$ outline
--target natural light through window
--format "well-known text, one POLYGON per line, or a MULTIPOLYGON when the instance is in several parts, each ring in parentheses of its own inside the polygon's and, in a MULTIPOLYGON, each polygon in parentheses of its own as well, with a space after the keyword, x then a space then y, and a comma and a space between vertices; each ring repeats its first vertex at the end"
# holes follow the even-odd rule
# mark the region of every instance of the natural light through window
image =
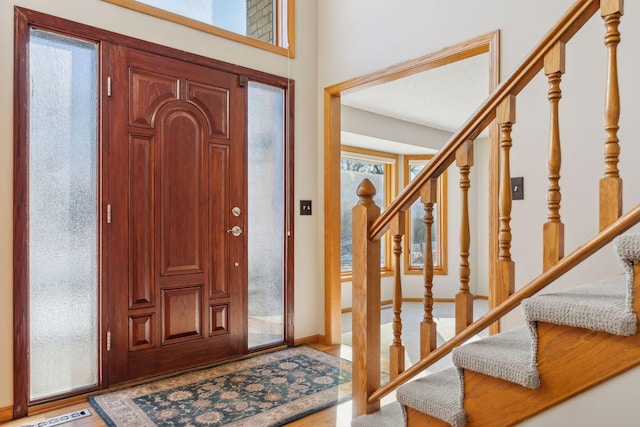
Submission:
MULTIPOLYGON (((425 210, 423 204, 419 198, 411 207, 408 213, 407 227, 408 245, 405 255, 405 274, 423 274, 426 229, 424 222, 425 210)), ((433 220, 431 245, 432 249, 434 273, 439 274, 446 274, 447 220, 446 216, 447 208, 447 177, 446 172, 438 180, 437 199, 432 212, 433 220)), ((433 156, 430 155, 406 155, 404 158, 405 186, 409 184, 420 172, 433 156)))
POLYGON ((124 7, 236 41, 274 52, 293 57, 293 18, 294 0, 183 0, 179 1, 171 0, 104 0, 124 7))
POLYGON ((138 2, 147 4, 180 15, 235 32, 242 35, 246 35, 247 31, 247 2, 234 0, 183 0, 179 1, 171 0, 137 0, 138 2))
MULTIPOLYGON (((374 200, 379 207, 384 208, 395 195, 398 156, 394 154, 343 146, 341 156, 341 268, 343 280, 350 278, 352 267, 352 209, 358 202, 356 191, 361 182, 366 178, 372 182, 376 189, 374 200)), ((381 271, 391 271, 389 260, 390 256, 390 247, 387 242, 388 241, 384 236, 381 240, 381 271)))

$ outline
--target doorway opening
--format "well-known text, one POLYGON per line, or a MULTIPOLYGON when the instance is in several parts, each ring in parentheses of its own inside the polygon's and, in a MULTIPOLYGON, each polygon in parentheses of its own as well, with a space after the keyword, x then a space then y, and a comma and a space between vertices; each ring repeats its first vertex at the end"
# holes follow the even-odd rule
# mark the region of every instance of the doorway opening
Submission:
MULTIPOLYGON (((324 97, 325 106, 324 131, 324 189, 325 235, 324 250, 325 272, 325 340, 327 344, 339 344, 341 335, 342 293, 341 270, 341 244, 340 233, 341 209, 339 201, 326 195, 340 194, 341 187, 340 178, 340 165, 342 134, 341 120, 342 108, 341 96, 390 82, 412 76, 422 72, 455 63, 482 54, 489 54, 489 69, 485 71, 489 74, 489 93, 497 86, 499 79, 499 32, 495 31, 422 57, 393 66, 381 71, 362 76, 325 88, 324 97)), ((497 198, 490 202, 491 206, 497 206, 497 198)), ((491 152, 491 162, 498 158, 491 152)), ((490 139, 495 138, 490 131, 490 139)), ((498 249, 490 248, 490 252, 498 249)))

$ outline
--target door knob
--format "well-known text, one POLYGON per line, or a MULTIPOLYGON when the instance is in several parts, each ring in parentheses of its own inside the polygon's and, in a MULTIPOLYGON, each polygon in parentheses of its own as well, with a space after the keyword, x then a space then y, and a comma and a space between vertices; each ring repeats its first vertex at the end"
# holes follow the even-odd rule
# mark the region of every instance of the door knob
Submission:
POLYGON ((236 225, 237 226, 233 226, 231 229, 227 230, 227 233, 231 233, 236 237, 241 235, 242 233, 243 232, 241 227, 236 225))

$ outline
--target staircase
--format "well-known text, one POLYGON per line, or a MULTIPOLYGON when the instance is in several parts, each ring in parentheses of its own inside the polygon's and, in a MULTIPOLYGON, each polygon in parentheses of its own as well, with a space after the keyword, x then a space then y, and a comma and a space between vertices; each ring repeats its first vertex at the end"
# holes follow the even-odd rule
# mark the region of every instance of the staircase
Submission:
MULTIPOLYGON (((406 189, 382 212, 373 200, 376 190, 366 179, 357 190, 360 202, 353 209, 353 330, 361 332, 353 337, 353 426, 479 426, 514 425, 640 364, 640 335, 637 330, 640 301, 640 234, 624 234, 640 221, 640 205, 622 211, 622 180, 617 166, 621 150, 617 135, 620 104, 617 63, 618 28, 623 10, 622 0, 577 0, 519 67, 486 100, 406 189), (607 51, 605 105, 604 175, 599 184, 599 232, 570 252, 565 254, 564 227, 560 214, 561 148, 559 126, 560 83, 564 72, 564 46, 588 21, 599 14, 604 22, 607 51), (515 290, 515 264, 511 257, 511 213, 510 158, 517 97, 541 70, 547 78, 550 119, 548 166, 547 221, 543 226, 543 273, 515 290), (425 206, 424 318, 421 324, 421 359, 405 370, 401 320, 402 288, 398 274, 394 286, 394 341, 390 349, 390 382, 380 386, 380 238, 389 230, 394 242, 403 242, 403 215, 418 198, 425 206), (460 288, 456 298, 456 336, 436 348, 437 325, 432 316, 433 294, 433 266, 431 257, 432 213, 436 197, 436 180, 451 166, 460 168, 461 209, 460 240, 460 288), (490 141, 495 152, 490 185, 491 209, 489 230, 496 240, 490 243, 489 312, 474 322, 469 280, 470 273, 469 258, 470 226, 468 203, 469 171, 473 164, 473 141, 493 122, 499 131, 499 139, 490 141), (624 274, 562 291, 540 293, 549 285, 611 242, 624 268, 624 274), (499 333, 499 319, 520 306, 526 325, 499 333), (416 379, 426 368, 451 353, 454 367, 416 379), (395 391, 397 403, 380 408, 380 398, 395 391), (476 342, 466 341, 488 327, 494 335, 476 342)), ((400 257, 401 244, 394 246, 397 261, 400 257)))
MULTIPOLYGON (((421 425, 431 418, 436 418, 458 427, 466 425, 481 426, 495 425, 497 419, 504 425, 512 425, 613 376, 640 364, 640 337, 637 333, 637 319, 631 308, 633 285, 633 269, 625 275, 577 287, 566 291, 538 295, 524 300, 521 306, 528 325, 458 347, 452 353, 455 367, 432 375, 453 378, 459 381, 449 381, 446 391, 440 389, 425 394, 423 385, 433 380, 429 377, 412 382, 398 388, 397 399, 410 414, 411 425, 421 425), (441 395, 454 397, 444 405, 434 402, 441 395)), ((620 236, 615 242, 624 265, 632 265, 640 260, 640 235, 620 236)))
POLYGON ((405 425, 428 426, 480 426, 513 425, 593 386, 640 364, 640 335, 637 330, 637 317, 633 310, 634 291, 640 296, 640 281, 634 270, 640 261, 640 234, 621 235, 614 240, 614 248, 625 270, 624 274, 560 292, 541 294, 525 299, 521 305, 528 325, 457 347, 452 353, 454 366, 398 387, 396 397, 398 402, 376 414, 362 416, 353 420, 352 427, 405 425))

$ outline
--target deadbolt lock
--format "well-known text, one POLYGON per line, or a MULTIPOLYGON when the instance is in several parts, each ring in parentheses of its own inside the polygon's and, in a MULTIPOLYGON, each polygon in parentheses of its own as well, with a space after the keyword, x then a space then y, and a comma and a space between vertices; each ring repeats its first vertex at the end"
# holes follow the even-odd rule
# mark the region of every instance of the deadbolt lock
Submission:
POLYGON ((241 212, 241 209, 238 207, 234 207, 233 206, 232 211, 233 216, 237 217, 240 216, 241 212))

